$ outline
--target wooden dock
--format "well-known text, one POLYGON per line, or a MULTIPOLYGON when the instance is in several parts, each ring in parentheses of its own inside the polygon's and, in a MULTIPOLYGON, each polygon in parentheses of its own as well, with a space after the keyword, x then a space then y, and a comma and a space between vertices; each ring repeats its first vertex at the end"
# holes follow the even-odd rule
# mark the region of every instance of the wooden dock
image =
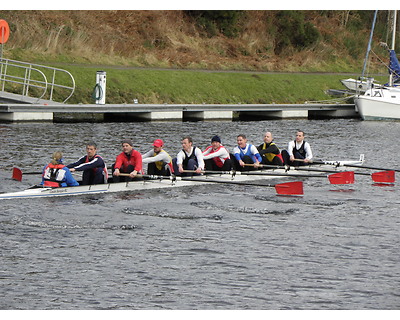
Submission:
POLYGON ((300 104, 106 104, 102 105, 96 104, 62 104, 50 102, 37 104, 27 103, 6 103, 0 104, 0 121, 12 122, 17 121, 43 121, 66 122, 93 121, 99 122, 104 121, 196 121, 219 120, 256 120, 279 119, 294 119, 298 118, 309 119, 350 118, 359 118, 359 114, 355 111, 355 104, 318 104, 314 103, 300 104))

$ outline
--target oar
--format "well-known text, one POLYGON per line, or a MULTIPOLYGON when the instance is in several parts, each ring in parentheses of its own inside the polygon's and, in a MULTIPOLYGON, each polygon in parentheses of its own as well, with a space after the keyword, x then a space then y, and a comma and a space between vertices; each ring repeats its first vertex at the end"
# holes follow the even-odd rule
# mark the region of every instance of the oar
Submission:
POLYGON ((12 178, 13 180, 22 181, 22 178, 23 174, 32 175, 40 175, 43 173, 41 172, 26 172, 22 173, 22 170, 16 167, 13 167, 12 174, 12 178))
MULTIPOLYGON (((202 171, 202 173, 230 174, 233 175, 237 174, 240 175, 254 175, 277 176, 281 176, 300 177, 311 178, 309 177, 327 178, 331 184, 353 184, 355 180, 354 177, 354 172, 350 171, 334 171, 334 174, 326 175, 307 175, 297 174, 283 173, 265 172, 243 171, 230 171, 226 172, 214 171, 202 171)), ((192 173, 196 171, 184 170, 184 172, 190 172, 192 173)))
MULTIPOLYGON (((393 171, 400 171, 400 170, 395 170, 373 167, 368 167, 359 165, 343 164, 342 165, 344 166, 363 169, 384 170, 384 171, 372 173, 372 174, 360 172, 355 172, 351 171, 355 174, 360 175, 366 175, 371 176, 373 182, 380 183, 394 183, 395 181, 395 172, 393 171)), ((310 168, 299 167, 295 167, 295 170, 301 170, 318 172, 336 172, 332 170, 326 170, 310 168)), ((316 161, 311 163, 323 164, 327 164, 327 162, 321 162, 316 161)), ((295 159, 295 161, 302 161, 302 159, 295 159)))
MULTIPOLYGON (((324 175, 320 175, 314 174, 316 175, 302 174, 290 173, 284 172, 286 173, 278 172, 268 172, 262 171, 264 172, 244 171, 210 171, 206 170, 208 171, 201 171, 201 173, 208 174, 230 175, 234 176, 237 175, 247 175, 268 176, 279 176, 300 177, 320 177, 325 178, 328 176, 324 175)), ((192 170, 183 170, 184 173, 196 173, 196 171, 192 170)))
POLYGON ((19 168, 15 167, 13 167, 12 175, 12 179, 19 181, 22 181, 22 172, 19 168))
MULTIPOLYGON (((23 173, 22 170, 16 167, 13 167, 12 174, 12 178, 13 180, 22 181, 22 178, 23 174, 27 175, 41 175, 42 173, 42 171, 32 172, 25 172, 23 173)), ((72 172, 72 174, 77 174, 76 172, 72 172)))
MULTIPOLYGON (((300 195, 304 194, 303 189, 303 185, 301 181, 292 182, 276 184, 260 184, 247 182, 227 180, 220 180, 212 179, 208 177, 194 176, 189 177, 169 176, 156 176, 140 175, 143 177, 148 177, 151 179, 170 179, 174 181, 176 180, 187 181, 193 181, 206 182, 227 184, 246 185, 251 186, 274 187, 277 193, 283 195, 300 195)), ((216 171, 206 171, 211 174, 211 172, 220 174, 222 172, 216 171)), ((189 170, 184 170, 184 172, 196 172, 189 170)))
MULTIPOLYGON (((13 167, 12 174, 12 179, 19 181, 22 181, 22 174, 23 176, 22 170, 16 167, 13 167)), ((39 175, 43 173, 41 172, 26 172, 23 174, 28 174, 39 175)))
MULTIPOLYGON (((331 165, 336 166, 342 166, 345 164, 351 164, 355 165, 356 163, 360 163, 362 164, 364 162, 365 158, 364 154, 360 154, 359 160, 355 161, 316 161, 312 159, 308 161, 308 163, 321 164, 331 165)), ((305 162, 305 159, 295 159, 295 161, 301 161, 305 162)))
MULTIPOLYGON (((284 169, 288 171, 292 168, 295 170, 299 170, 319 172, 334 173, 328 176, 324 175, 303 175, 306 177, 328 177, 331 184, 350 184, 354 183, 354 172, 347 173, 339 172, 335 170, 322 170, 309 168, 291 167, 286 165, 285 166, 263 165, 262 163, 261 167, 265 167, 279 169, 284 169)), ((295 159, 295 161, 304 161, 304 159, 295 159)), ((317 162, 319 161, 313 163, 327 164, 325 162, 317 162)), ((257 173, 250 173, 253 174, 259 174, 257 173)), ((273 173, 268 175, 274 175, 273 173)), ((279 175, 285 175, 284 173, 279 175)), ((292 175, 296 177, 296 174, 292 175)), ((374 182, 379 182, 377 181, 374 180, 374 182)), ((362 174, 361 172, 357 174, 362 174)), ((297 175, 300 176, 304 176, 302 175, 297 175)), ((367 175, 369 174, 364 174, 367 175)))
MULTIPOLYGON (((242 185, 255 186, 270 187, 274 187, 278 195, 304 195, 303 188, 303 183, 300 181, 291 182, 276 184, 264 184, 248 183, 240 181, 224 180, 225 181, 207 178, 203 178, 199 176, 186 177, 168 176, 163 176, 141 175, 136 176, 153 179, 169 179, 173 181, 177 180, 186 181, 193 181, 215 183, 229 184, 242 185)), ((131 176, 127 173, 121 173, 120 176, 131 176)), ((184 170, 184 172, 192 172, 196 172, 189 170, 184 170)))
POLYGON ((256 172, 241 172, 241 174, 252 175, 258 175, 279 176, 293 176, 310 178, 314 177, 325 178, 327 177, 330 183, 333 184, 353 184, 355 180, 354 179, 354 172, 350 171, 340 171, 342 172, 337 172, 333 174, 327 175, 304 175, 298 174, 280 173, 276 173, 270 172, 272 173, 256 172))
POLYGON ((377 170, 384 171, 391 171, 400 172, 400 169, 390 169, 378 167, 369 166, 359 165, 343 164, 343 166, 350 167, 365 169, 377 170))
POLYGON ((215 179, 205 178, 202 179, 197 176, 191 177, 177 177, 177 179, 184 181, 192 181, 207 182, 214 183, 231 184, 240 185, 255 186, 270 187, 274 187, 278 195, 304 195, 303 189, 303 185, 302 181, 289 182, 277 184, 262 184, 242 182, 243 181, 223 180, 225 181, 215 179))
MULTIPOLYGON (((256 167, 262 168, 279 169, 281 169, 290 170, 290 166, 286 165, 282 166, 280 165, 272 165, 260 164, 256 167)), ((254 167, 254 164, 244 164, 244 166, 249 166, 254 167)))

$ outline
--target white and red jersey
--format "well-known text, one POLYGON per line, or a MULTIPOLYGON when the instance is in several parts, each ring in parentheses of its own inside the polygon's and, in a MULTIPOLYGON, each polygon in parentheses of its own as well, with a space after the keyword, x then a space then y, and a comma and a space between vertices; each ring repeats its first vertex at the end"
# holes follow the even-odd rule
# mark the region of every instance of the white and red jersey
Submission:
POLYGON ((203 152, 203 156, 204 160, 213 159, 216 164, 218 167, 222 167, 227 159, 231 159, 228 151, 225 147, 221 145, 218 149, 214 150, 212 146, 207 147, 203 152))

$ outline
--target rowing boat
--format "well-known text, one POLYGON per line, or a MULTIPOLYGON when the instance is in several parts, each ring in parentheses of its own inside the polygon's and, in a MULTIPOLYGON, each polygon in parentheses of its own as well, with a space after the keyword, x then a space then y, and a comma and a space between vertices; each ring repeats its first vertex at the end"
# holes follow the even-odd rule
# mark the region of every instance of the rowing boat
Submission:
MULTIPOLYGON (((248 172, 225 172, 202 175, 202 176, 185 177, 145 176, 144 180, 116 183, 112 183, 82 186, 53 188, 40 186, 34 186, 25 190, 14 192, 0 194, 0 200, 9 199, 18 199, 68 196, 98 194, 105 193, 139 191, 147 190, 200 185, 208 183, 218 184, 217 183, 274 187, 278 194, 293 195, 298 195, 303 194, 303 187, 293 182, 276 184, 266 184, 266 180, 294 177, 319 177, 323 178, 327 176, 321 170, 321 174, 309 173, 302 171, 288 168, 276 167, 269 170, 257 170, 248 172)), ((342 165, 346 164, 361 165, 364 161, 363 154, 360 160, 352 161, 328 161, 312 167, 327 168, 333 168, 339 172, 344 170, 342 165)))
MULTIPOLYGON (((271 175, 263 176, 250 175, 230 174, 210 174, 199 176, 185 177, 145 176, 145 179, 137 181, 101 184, 69 187, 63 187, 55 188, 39 186, 34 186, 25 190, 14 192, 0 194, 0 199, 33 198, 84 195, 130 191, 138 191, 168 188, 193 186, 211 183, 215 184, 220 183, 244 185, 267 186, 271 186, 276 187, 284 184, 273 185, 265 184, 265 180, 275 179, 273 178, 292 177, 288 174, 285 174, 285 170, 281 169, 277 169, 271 175)), ((300 172, 297 176, 303 176, 300 172)))

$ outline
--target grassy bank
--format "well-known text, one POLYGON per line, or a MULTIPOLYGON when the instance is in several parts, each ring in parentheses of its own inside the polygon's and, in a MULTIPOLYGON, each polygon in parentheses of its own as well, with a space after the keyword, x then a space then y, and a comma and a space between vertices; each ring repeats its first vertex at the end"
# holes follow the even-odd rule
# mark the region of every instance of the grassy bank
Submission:
POLYGON ((135 98, 141 103, 244 103, 254 104, 261 103, 302 103, 309 101, 332 99, 323 92, 328 89, 344 89, 339 80, 348 77, 340 74, 269 73, 243 72, 216 72, 181 70, 132 69, 112 67, 64 66, 62 67, 73 74, 76 82, 76 91, 68 103, 92 103, 92 93, 95 85, 96 71, 102 70, 107 72, 106 104, 132 103, 135 98))
MULTIPOLYGON (((76 92, 67 103, 93 103, 92 96, 97 70, 105 70, 107 74, 107 103, 132 103, 135 98, 141 103, 300 103, 330 99, 324 92, 328 89, 343 89, 339 80, 348 76, 325 74, 300 74, 295 72, 349 72, 357 74, 361 70, 373 15, 373 11, 328 10, 280 11, 251 10, 242 12, 222 11, 191 12, 178 10, 157 11, 153 10, 71 10, 67 11, 59 10, 2 10, 0 16, 10 24, 10 37, 3 51, 5 58, 61 67, 71 72, 76 80, 76 92), (268 71, 277 72, 293 72, 293 74, 263 73, 268 71), (200 69, 214 70, 214 72, 205 72, 200 69), (106 65, 111 67, 95 67, 95 65, 106 65)), ((387 18, 387 13, 380 11, 377 21, 373 51, 386 62, 388 53, 377 43, 385 41, 387 18)), ((379 59, 373 58, 369 67, 371 73, 378 72, 380 64, 379 59)), ((62 102, 68 95, 59 96, 53 99, 62 102)), ((40 90, 31 86, 28 92, 33 93, 40 90)), ((9 83, 11 93, 18 90, 9 83)))

